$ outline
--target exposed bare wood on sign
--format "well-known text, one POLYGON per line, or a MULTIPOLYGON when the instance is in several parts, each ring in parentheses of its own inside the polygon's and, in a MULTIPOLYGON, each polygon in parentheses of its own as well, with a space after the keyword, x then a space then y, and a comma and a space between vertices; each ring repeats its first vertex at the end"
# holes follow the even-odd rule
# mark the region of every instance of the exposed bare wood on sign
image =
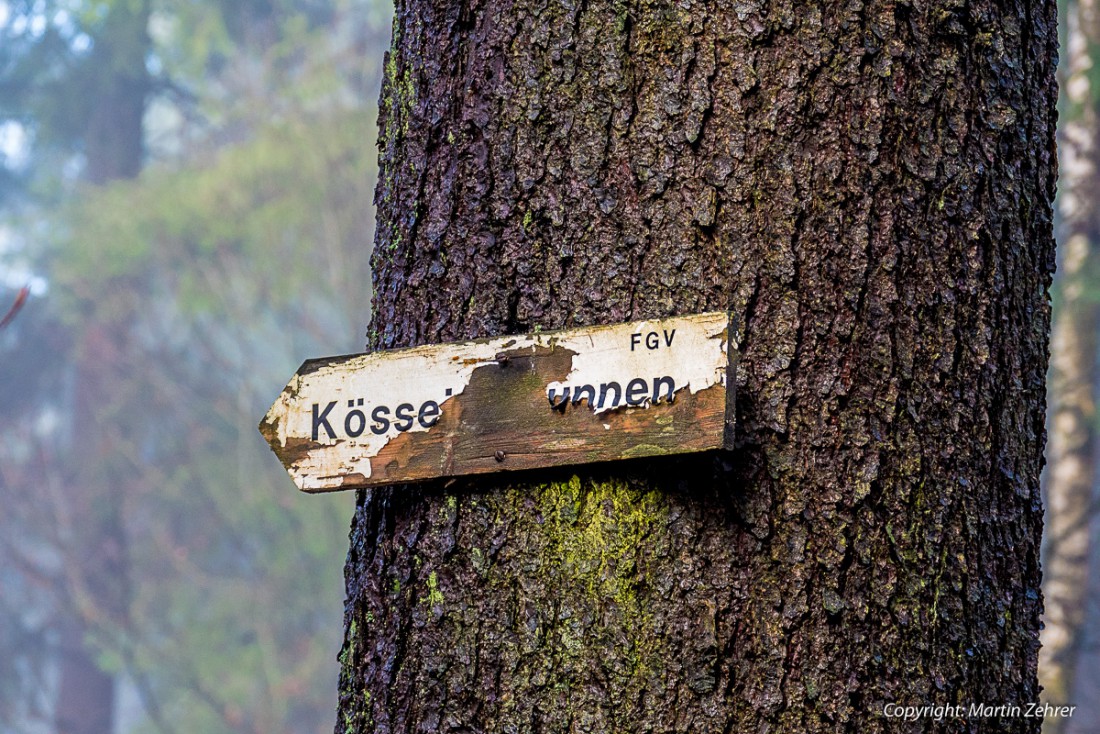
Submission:
POLYGON ((707 450, 729 445, 732 429, 732 369, 736 356, 729 314, 720 312, 681 317, 312 360, 303 364, 258 426, 300 489, 311 493, 452 476, 707 450))

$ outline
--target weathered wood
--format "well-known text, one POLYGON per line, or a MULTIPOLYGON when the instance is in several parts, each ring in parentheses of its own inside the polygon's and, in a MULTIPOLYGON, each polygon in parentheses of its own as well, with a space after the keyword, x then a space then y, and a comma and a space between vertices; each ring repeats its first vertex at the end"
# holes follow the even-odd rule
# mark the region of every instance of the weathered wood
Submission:
POLYGON ((728 313, 718 312, 683 317, 480 340, 306 361, 258 426, 300 489, 309 492, 340 490, 441 477, 536 468, 715 449, 726 446, 732 433, 733 401, 728 391, 737 350, 731 347, 731 321, 728 313))

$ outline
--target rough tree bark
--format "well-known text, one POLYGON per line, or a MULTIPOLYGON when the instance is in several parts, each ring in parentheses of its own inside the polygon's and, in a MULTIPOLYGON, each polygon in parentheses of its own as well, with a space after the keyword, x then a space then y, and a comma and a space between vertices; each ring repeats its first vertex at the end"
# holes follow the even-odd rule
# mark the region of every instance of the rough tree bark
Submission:
MULTIPOLYGON (((1039 492, 1053 243, 1055 3, 1051 2, 700 2, 398 0, 382 101, 372 349, 727 308, 740 319, 737 450, 727 456, 645 461, 361 493, 351 533, 338 732, 814 732, 895 730, 882 714, 884 703, 1021 703, 1036 700, 1041 512, 1039 492)), ((962 720, 913 727, 975 732, 989 722, 962 720)), ((1017 718, 1002 721, 1004 731, 1034 731, 1038 723, 1017 718)))
MULTIPOLYGON (((1096 278, 1094 243, 1100 233, 1100 222, 1095 205, 1100 189, 1097 94, 1092 81, 1095 50, 1100 39, 1100 18, 1094 0, 1079 0, 1068 5, 1068 73, 1065 88, 1068 113, 1061 144, 1062 180, 1060 238, 1063 244, 1059 292, 1062 300, 1053 328, 1051 374, 1052 409, 1049 469, 1046 482, 1047 534, 1044 550, 1044 594, 1046 601, 1039 674, 1046 700, 1056 704, 1071 703, 1082 640, 1088 591, 1091 521, 1094 511, 1097 356, 1097 327, 1100 323, 1100 302, 1093 291, 1096 278)), ((1062 720, 1050 720, 1043 728, 1050 733, 1062 731, 1062 720)))

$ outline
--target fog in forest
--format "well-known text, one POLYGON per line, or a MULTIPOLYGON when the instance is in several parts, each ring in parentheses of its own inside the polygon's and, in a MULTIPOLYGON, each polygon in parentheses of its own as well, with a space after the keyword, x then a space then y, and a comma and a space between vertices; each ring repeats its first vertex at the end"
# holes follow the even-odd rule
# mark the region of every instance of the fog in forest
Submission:
POLYGON ((110 0, 102 2, 6 2, 0 8, 0 319, 0 489, 0 732, 152 732, 323 732, 332 731, 342 618, 342 574, 353 495, 300 496, 256 430, 258 419, 305 356, 361 351, 369 315, 376 106, 392 8, 368 0, 157 3, 110 0))

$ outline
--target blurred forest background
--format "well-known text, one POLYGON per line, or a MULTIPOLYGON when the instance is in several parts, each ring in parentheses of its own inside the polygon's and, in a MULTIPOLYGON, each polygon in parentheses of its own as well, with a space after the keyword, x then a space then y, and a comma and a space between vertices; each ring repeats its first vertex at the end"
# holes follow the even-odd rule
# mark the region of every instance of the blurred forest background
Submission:
POLYGON ((107 734, 114 732, 332 732, 344 598, 342 572, 353 499, 349 494, 308 499, 298 494, 256 430, 257 422, 304 357, 361 351, 369 315, 376 107, 392 7, 381 0, 0 0, 0 319, 20 302, 0 336, 0 732, 107 734))
MULTIPOLYGON (((304 357, 361 351, 369 315, 376 107, 392 7, 384 0, 0 0, 0 732, 88 734, 332 732, 342 617, 342 573, 352 496, 300 497, 255 430, 256 422, 304 357)), ((1051 698, 1080 706, 1064 731, 1095 731, 1100 721, 1100 587, 1100 530, 1096 484, 1096 398, 1100 279, 1096 247, 1100 234, 1100 0, 1062 3, 1060 257, 1051 379, 1045 566, 1048 612, 1040 674, 1051 698)))

